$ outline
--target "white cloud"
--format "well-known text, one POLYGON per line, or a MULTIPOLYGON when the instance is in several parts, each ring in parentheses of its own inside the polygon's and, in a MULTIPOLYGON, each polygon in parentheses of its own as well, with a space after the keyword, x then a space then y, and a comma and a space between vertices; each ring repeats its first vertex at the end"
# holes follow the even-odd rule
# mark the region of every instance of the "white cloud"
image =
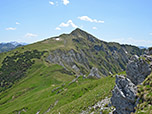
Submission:
POLYGON ((10 27, 8 28, 5 29, 7 30, 16 30, 16 28, 10 27))
POLYGON ((98 28, 96 27, 92 27, 92 29, 96 30, 98 28))
POLYGON ((54 5, 54 2, 50 1, 49 2, 50 5, 54 5))
POLYGON ((70 3, 69 0, 62 0, 64 5, 66 5, 70 3))
POLYGON ((24 36, 28 38, 31 37, 37 37, 39 35, 31 33, 28 33, 24 36))
POLYGON ((17 22, 16 21, 16 25, 19 25, 21 23, 17 22))
POLYGON ((149 33, 149 35, 152 35, 152 33, 149 33))
POLYGON ((98 23, 103 23, 105 22, 101 20, 91 19, 90 17, 86 16, 82 16, 77 18, 84 21, 86 21, 98 23))
POLYGON ((72 20, 68 20, 67 23, 63 23, 63 22, 58 26, 63 27, 67 27, 72 26, 73 28, 77 28, 78 26, 73 23, 72 20))
POLYGON ((68 21, 67 23, 63 23, 63 22, 58 26, 63 27, 68 27, 69 25, 68 21))
POLYGON ((61 30, 61 28, 59 27, 54 28, 57 30, 61 30))

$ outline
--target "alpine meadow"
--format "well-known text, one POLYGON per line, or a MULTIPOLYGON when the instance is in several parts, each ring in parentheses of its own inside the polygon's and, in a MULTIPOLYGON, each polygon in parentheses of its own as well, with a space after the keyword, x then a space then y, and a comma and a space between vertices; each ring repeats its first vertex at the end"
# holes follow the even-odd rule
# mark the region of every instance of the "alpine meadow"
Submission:
POLYGON ((46 0, 42 1, 34 0, 24 0, 20 1, 16 0, 12 1, 5 0, 0 2, 0 15, 1 13, 0 22, 0 114, 152 114, 152 30, 152 18, 151 13, 152 9, 151 5, 152 1, 132 0, 125 1, 117 0, 113 1, 103 0, 96 0, 92 1, 86 0, 46 0))

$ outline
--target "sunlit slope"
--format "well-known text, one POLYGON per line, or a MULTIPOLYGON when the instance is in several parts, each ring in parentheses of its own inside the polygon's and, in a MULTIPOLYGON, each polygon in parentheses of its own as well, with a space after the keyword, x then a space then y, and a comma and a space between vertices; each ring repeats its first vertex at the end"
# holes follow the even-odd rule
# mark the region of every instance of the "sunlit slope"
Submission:
POLYGON ((64 69, 61 66, 57 65, 46 66, 41 63, 39 61, 34 65, 32 67, 27 73, 27 77, 21 80, 12 87, 6 91, 1 93, 0 96, 0 113, 3 114, 15 113, 21 111, 21 114, 25 114, 24 110, 29 114, 36 114, 40 110, 40 114, 44 114, 43 113, 48 111, 49 107, 52 106, 52 107, 48 113, 52 113, 57 114, 55 113, 60 112, 63 114, 67 112, 70 113, 76 113, 80 112, 87 107, 94 104, 98 101, 111 94, 110 92, 114 85, 114 78, 108 77, 97 80, 88 79, 84 79, 84 78, 80 76, 77 81, 71 84, 69 84, 75 77, 64 73, 64 69), (53 89, 59 87, 59 89, 52 91, 53 89))
POLYGON ((113 74, 124 71, 130 56, 134 54, 140 55, 144 52, 138 48, 134 46, 126 45, 121 45, 117 43, 108 43, 100 40, 96 38, 90 34, 80 29, 76 29, 69 34, 63 34, 59 36, 51 38, 32 44, 17 48, 9 52, 0 54, 0 64, 1 68, 0 73, 1 84, 0 86, 2 91, 0 94, 0 114, 25 113, 31 114, 35 114, 39 111, 39 114, 48 113, 52 113, 56 114, 60 112, 62 114, 69 113, 73 113, 75 114, 80 112, 89 106, 93 105, 98 101, 106 97, 111 95, 111 91, 114 86, 114 78, 107 76, 113 74), (60 62, 64 63, 65 68, 57 63, 53 63, 46 58, 53 53, 53 56, 58 58, 64 56, 68 58, 67 60, 73 60, 73 62, 67 63, 64 58, 60 58, 60 62), (99 80, 86 78, 91 71, 92 67, 98 68, 99 73, 101 77, 99 80), (76 65, 80 70, 79 74, 69 65, 76 65), (88 61, 86 65, 84 59, 88 61), (74 56, 74 54, 78 56, 74 56), (83 58, 82 60, 81 55, 83 58))

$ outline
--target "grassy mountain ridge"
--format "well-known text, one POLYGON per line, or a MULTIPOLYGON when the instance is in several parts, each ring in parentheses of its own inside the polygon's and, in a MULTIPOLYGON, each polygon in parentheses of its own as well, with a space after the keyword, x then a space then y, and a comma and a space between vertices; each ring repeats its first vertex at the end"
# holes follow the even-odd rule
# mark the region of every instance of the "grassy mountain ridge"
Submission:
POLYGON ((60 112, 61 114, 68 113, 80 113, 81 111, 94 104, 98 101, 103 99, 107 96, 111 96, 111 90, 114 86, 114 78, 108 76, 108 75, 117 73, 125 70, 128 61, 131 55, 135 54, 139 55, 144 52, 138 48, 134 46, 126 45, 121 45, 117 43, 108 43, 100 40, 96 38, 90 34, 80 29, 76 29, 69 34, 63 34, 59 36, 51 38, 32 44, 17 48, 9 52, 0 54, 0 64, 1 68, 0 75, 0 81, 2 82, 5 78, 5 81, 10 81, 5 84, 1 83, 1 88, 6 91, 2 91, 0 94, 0 113, 5 114, 19 113, 24 114, 26 113, 31 114, 37 113, 41 114, 46 113, 53 113, 55 114, 60 112), (97 67, 100 75, 101 75, 101 79, 98 80, 94 79, 88 79, 86 78, 90 72, 93 67, 97 67), (25 75, 19 73, 20 75, 16 75, 16 71, 23 70, 25 75), (8 87, 4 86, 12 81, 14 80, 12 85, 8 87), (11 61, 6 61, 9 57, 11 61), (12 67, 14 63, 15 67, 12 67))
MULTIPOLYGON (((79 29, 77 29, 70 33, 71 34, 63 34, 57 37, 50 38, 43 41, 42 41, 32 44, 22 47, 20 47, 12 51, 5 54, 1 54, 0 57, 0 63, 2 62, 4 58, 8 55, 12 55, 13 54, 17 51, 21 53, 22 53, 28 50, 29 51, 31 50, 46 51, 48 52, 48 54, 57 49, 60 50, 66 51, 75 50, 73 51, 78 52, 82 51, 84 53, 90 64, 90 67, 95 66, 99 67, 99 69, 103 69, 104 70, 100 71, 102 74, 107 75, 109 74, 109 71, 113 73, 115 73, 124 70, 129 57, 134 54, 140 55, 144 52, 138 48, 134 46, 126 45, 121 45, 117 43, 111 43, 113 42, 108 43, 100 40, 96 38, 88 33, 79 29), (115 64, 111 64, 109 63, 114 63, 117 65, 116 66, 111 66, 115 64), (106 67, 106 66, 110 66, 111 67, 106 67), (101 68, 98 66, 102 66, 101 68), (95 64, 91 64, 94 63, 95 61, 95 64), (113 69, 112 67, 113 67, 115 68, 113 69), (58 39, 60 40, 55 40, 58 39), (101 61, 96 61, 99 60, 101 61), (105 69, 105 73, 104 71, 105 69)), ((90 70, 89 68, 88 71, 90 70)))

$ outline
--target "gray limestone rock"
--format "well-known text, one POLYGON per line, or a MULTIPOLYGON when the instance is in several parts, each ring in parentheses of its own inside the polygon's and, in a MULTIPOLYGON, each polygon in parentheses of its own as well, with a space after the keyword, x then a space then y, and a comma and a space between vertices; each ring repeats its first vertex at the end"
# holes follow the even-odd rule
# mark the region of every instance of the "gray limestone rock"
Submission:
POLYGON ((149 55, 152 55, 152 48, 149 48, 149 55))
POLYGON ((144 53, 147 55, 152 55, 152 47, 149 48, 144 51, 144 53))
POLYGON ((151 51, 150 49, 149 54, 152 55, 152 50, 151 51))
POLYGON ((115 86, 113 91, 112 92, 113 96, 112 94, 111 101, 113 106, 115 106, 116 110, 114 111, 118 114, 130 114, 130 113, 135 111, 134 108, 136 104, 136 95, 137 89, 136 87, 129 79, 122 76, 116 76, 116 86, 115 86))
POLYGON ((127 66, 127 70, 126 71, 127 75, 126 77, 122 76, 116 76, 116 85, 113 90, 112 93, 111 101, 113 106, 115 106, 116 109, 114 113, 119 114, 130 114, 135 111, 135 108, 138 103, 139 100, 136 95, 137 91, 137 85, 142 83, 145 79, 151 72, 150 64, 149 64, 145 61, 150 60, 152 60, 148 58, 150 57, 146 55, 140 57, 140 58, 136 55, 132 57, 131 58, 131 59, 127 66), (141 59, 144 58, 146 59, 141 59))
POLYGON ((129 65, 128 63, 126 71, 127 75, 127 79, 128 78, 136 85, 137 85, 143 82, 147 76, 151 73, 151 69, 149 64, 144 60, 143 59, 139 59, 135 58, 137 59, 134 58, 135 60, 129 62, 129 65))
POLYGON ((73 69, 77 72, 81 71, 80 70, 76 65, 73 65, 72 68, 73 69))
POLYGON ((62 66, 66 69, 68 69, 67 67, 73 68, 75 71, 75 72, 79 72, 81 73, 80 69, 76 66, 76 63, 78 63, 82 65, 82 66, 88 70, 90 70, 90 66, 88 60, 82 50, 79 52, 79 53, 73 50, 66 51, 58 49, 56 50, 51 52, 51 53, 47 58, 46 60, 50 62, 51 63, 58 64, 62 66))
POLYGON ((134 61, 138 61, 139 57, 137 55, 133 55, 130 59, 130 60, 136 62, 134 61))
POLYGON ((76 77, 76 78, 71 81, 68 85, 70 85, 74 83, 78 80, 79 76, 76 77))
POLYGON ((101 77, 99 74, 98 68, 93 67, 91 70, 90 75, 89 73, 88 78, 96 78, 100 79, 101 77))

